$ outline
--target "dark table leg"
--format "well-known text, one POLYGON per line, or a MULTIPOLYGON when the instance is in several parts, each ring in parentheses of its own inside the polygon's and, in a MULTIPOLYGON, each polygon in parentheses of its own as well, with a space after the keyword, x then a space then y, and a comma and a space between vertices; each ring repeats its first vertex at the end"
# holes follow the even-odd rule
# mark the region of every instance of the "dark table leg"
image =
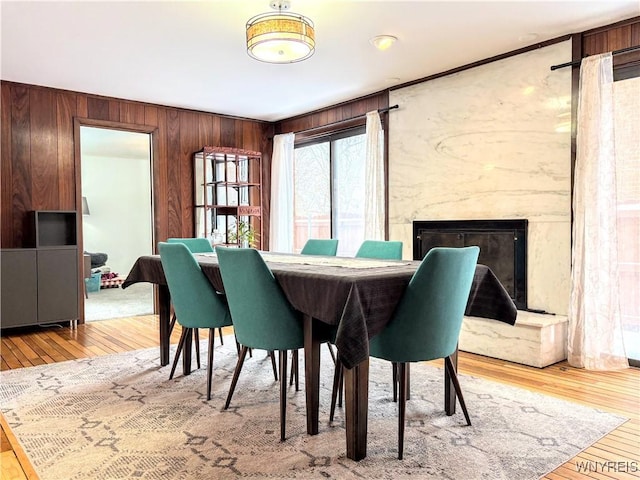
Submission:
POLYGON ((320 374, 320 342, 317 335, 314 332, 314 321, 312 317, 304 314, 304 343, 305 365, 305 385, 306 401, 307 423, 307 433, 311 435, 318 435, 319 427, 319 388, 320 384, 319 380, 320 374))
MULTIPOLYGON (((448 416, 455 414, 456 406, 456 395, 452 380, 446 368, 444 369, 445 373, 445 411, 448 416)), ((451 356, 453 366, 457 373, 458 355, 458 350, 456 347, 456 350, 451 356)))
POLYGON ((170 296, 168 286, 164 285, 158 285, 159 318, 160 351, 160 361, 162 366, 169 364, 169 355, 170 335, 169 331, 170 321, 170 296))
MULTIPOLYGON (((347 457, 353 460, 360 460, 366 457, 367 431, 368 401, 369 359, 367 359, 352 369, 345 369, 345 412, 347 457)), ((314 435, 318 433, 319 417, 319 387, 320 365, 320 342, 314 331, 314 321, 310 316, 304 315, 305 362, 305 376, 306 382, 305 386, 307 413, 307 434, 314 435)))
POLYGON ((369 360, 367 359, 351 369, 345 369, 344 373, 345 389, 345 419, 346 431, 347 453, 347 458, 357 461, 366 457, 367 441, 368 399, 369 360))

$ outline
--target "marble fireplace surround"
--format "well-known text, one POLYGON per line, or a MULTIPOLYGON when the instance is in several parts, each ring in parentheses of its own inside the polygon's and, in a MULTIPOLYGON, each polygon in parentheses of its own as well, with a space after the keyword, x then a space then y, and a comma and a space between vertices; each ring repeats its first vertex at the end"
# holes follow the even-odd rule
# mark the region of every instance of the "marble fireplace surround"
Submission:
MULTIPOLYGON (((466 347, 500 359, 505 347, 498 339, 511 332, 515 337, 505 340, 512 350, 553 351, 552 360, 559 361, 566 343, 564 331, 570 292, 571 240, 571 73, 568 69, 550 70, 550 66, 571 60, 571 41, 564 41, 456 73, 391 91, 389 103, 400 105, 389 116, 389 239, 404 241, 403 258, 413 258, 413 220, 469 220, 522 218, 528 220, 527 257, 527 308, 551 313, 541 319, 531 312, 519 312, 515 328, 508 332, 487 331, 483 334, 474 327, 475 337, 485 344, 496 346, 489 355, 480 345, 466 347), (527 343, 532 334, 539 346, 529 348, 527 343)), ((522 363, 543 365, 549 359, 526 361, 522 363)))

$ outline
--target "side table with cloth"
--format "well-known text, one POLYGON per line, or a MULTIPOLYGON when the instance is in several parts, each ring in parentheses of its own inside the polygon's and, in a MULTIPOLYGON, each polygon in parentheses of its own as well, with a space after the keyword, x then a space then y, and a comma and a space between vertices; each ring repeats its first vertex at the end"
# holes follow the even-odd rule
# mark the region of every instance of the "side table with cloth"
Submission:
MULTIPOLYGON (((304 314, 305 342, 305 367, 307 410, 307 430, 310 435, 318 433, 320 343, 324 338, 325 326, 337 326, 336 344, 341 361, 345 367, 345 419, 347 442, 347 457, 358 461, 366 456, 366 442, 368 387, 368 340, 376 335, 388 322, 410 279, 420 263, 419 261, 395 261, 333 257, 315 257, 261 252, 292 306, 304 314)), ((516 308, 508 294, 489 268, 478 264, 465 315, 496 319, 514 325, 517 313, 516 308)), ((169 295, 159 255, 139 257, 124 283, 123 289, 136 282, 149 282, 159 285, 161 364, 166 365, 169 360, 169 295)), ((203 271, 217 291, 224 292, 222 280, 215 254, 194 254, 203 271)), ((446 386, 445 410, 452 415, 455 405, 455 395, 447 380, 446 386)), ((182 362, 186 374, 190 371, 190 359, 185 356, 182 362)))

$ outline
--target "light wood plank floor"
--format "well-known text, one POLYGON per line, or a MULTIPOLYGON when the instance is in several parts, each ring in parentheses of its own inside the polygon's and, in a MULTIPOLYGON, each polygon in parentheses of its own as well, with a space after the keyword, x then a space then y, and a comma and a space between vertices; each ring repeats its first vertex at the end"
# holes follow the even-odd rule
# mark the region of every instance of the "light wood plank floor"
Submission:
MULTIPOLYGON (((630 420, 575 457, 544 477, 545 480, 580 479, 594 479, 603 480, 640 478, 640 369, 632 368, 617 372, 594 372, 574 368, 563 362, 541 369, 461 352, 459 363, 460 372, 516 386, 626 416, 630 420)), ((4 370, 158 346, 158 321, 156 316, 146 316, 87 323, 73 330, 67 327, 42 329, 18 332, 6 331, 1 338, 0 369, 4 370)), ((2 427, 1 442, 1 479, 35 479, 37 476, 5 422, 4 418, 0 418, 2 427)), ((177 343, 181 331, 177 327, 172 336, 172 343, 177 343)), ((207 338, 204 329, 200 338, 207 338)), ((224 333, 232 333, 230 328, 224 333)))

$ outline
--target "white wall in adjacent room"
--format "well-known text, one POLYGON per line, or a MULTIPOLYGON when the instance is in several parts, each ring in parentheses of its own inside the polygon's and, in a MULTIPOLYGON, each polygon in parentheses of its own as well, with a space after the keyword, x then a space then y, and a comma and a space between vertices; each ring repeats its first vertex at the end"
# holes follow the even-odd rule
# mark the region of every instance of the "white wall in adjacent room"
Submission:
POLYGON ((95 148, 89 148, 90 142, 86 133, 83 129, 82 138, 82 195, 86 197, 89 205, 90 215, 83 217, 83 239, 85 251, 106 253, 108 257, 107 264, 113 272, 125 277, 139 256, 152 254, 152 218, 151 167, 148 134, 118 131, 113 141, 125 146, 135 142, 147 146, 146 150, 138 148, 123 153, 115 149, 109 151, 108 147, 101 150, 106 155, 95 155, 95 148))

